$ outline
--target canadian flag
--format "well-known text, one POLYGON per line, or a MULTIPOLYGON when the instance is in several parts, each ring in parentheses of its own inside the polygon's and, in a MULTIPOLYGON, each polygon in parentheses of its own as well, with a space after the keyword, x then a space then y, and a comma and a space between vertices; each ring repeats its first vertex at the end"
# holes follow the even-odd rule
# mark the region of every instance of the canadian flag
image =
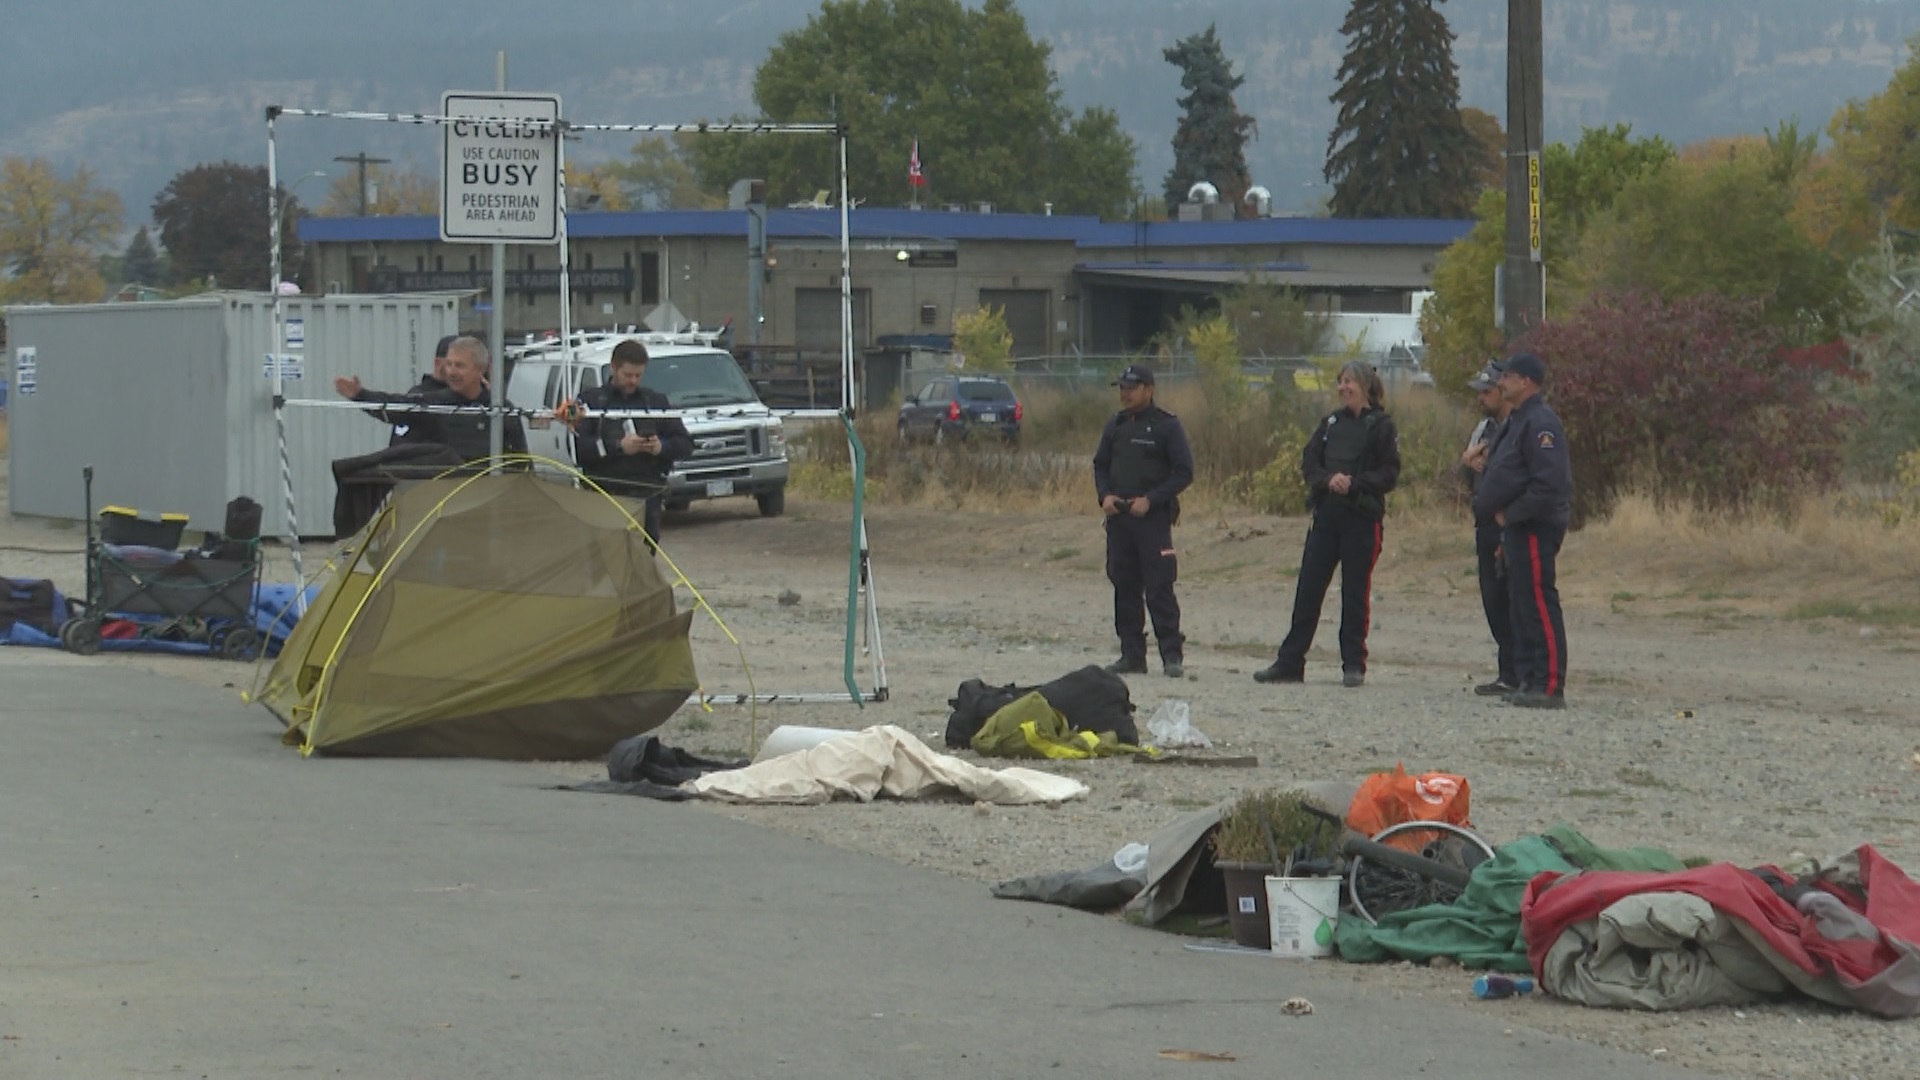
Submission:
POLYGON ((917 137, 915 138, 911 150, 908 169, 908 177, 910 186, 918 187, 925 186, 926 181, 923 173, 917 137))

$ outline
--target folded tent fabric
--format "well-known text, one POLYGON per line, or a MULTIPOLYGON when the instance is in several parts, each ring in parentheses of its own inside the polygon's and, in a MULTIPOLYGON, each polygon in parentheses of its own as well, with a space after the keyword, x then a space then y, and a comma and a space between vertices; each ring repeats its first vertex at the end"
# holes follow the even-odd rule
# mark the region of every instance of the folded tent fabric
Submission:
POLYGON ((1521 910, 1531 965, 1553 991, 1576 990, 1550 962, 1549 954, 1567 933, 1592 941, 1598 922, 1609 910, 1622 919, 1621 901, 1648 894, 1679 894, 1704 900, 1719 914, 1738 921, 1745 939, 1795 988, 1824 1000, 1899 1019, 1920 1014, 1920 890, 1901 869, 1866 844, 1824 870, 1780 888, 1792 879, 1770 867, 1758 872, 1722 864, 1670 873, 1544 873, 1528 885, 1521 910))
POLYGON ((818 805, 843 797, 865 802, 883 795, 907 799, 956 795, 977 801, 1008 805, 1056 803, 1085 796, 1089 789, 1078 781, 1024 768, 990 770, 935 751, 910 733, 891 725, 881 725, 736 770, 707 773, 682 785, 703 796, 733 802, 818 805))

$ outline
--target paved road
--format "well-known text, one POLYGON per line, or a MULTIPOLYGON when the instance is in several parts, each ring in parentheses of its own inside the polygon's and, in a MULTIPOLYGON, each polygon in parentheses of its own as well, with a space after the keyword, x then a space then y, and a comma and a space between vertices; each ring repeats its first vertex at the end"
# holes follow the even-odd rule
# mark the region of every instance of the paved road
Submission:
POLYGON ((833 1077, 1415 1076, 1493 1078, 1670 1076, 1643 1060, 1526 1032, 1502 1033, 1531 1003, 1489 1003, 1484 1016, 1358 986, 1333 965, 1192 953, 1172 937, 1061 909, 993 900, 980 885, 764 832, 685 805, 547 790, 554 777, 529 766, 471 762, 304 760, 280 746, 272 718, 228 695, 120 666, 35 650, 0 649, 0 965, 0 1076, 15 1077, 833 1077), (1159 1059, 1173 1047, 1234 1054, 1236 1066, 1159 1059), (1279 1003, 1300 994, 1316 1004, 1313 1018, 1283 1018, 1279 1003))

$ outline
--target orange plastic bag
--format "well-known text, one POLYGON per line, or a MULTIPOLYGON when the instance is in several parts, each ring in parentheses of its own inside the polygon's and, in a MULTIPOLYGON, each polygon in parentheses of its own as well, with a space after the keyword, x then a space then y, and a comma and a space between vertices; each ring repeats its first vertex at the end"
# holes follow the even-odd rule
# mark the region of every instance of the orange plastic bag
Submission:
MULTIPOLYGON (((1470 789, 1466 777, 1436 772, 1410 776, 1401 764, 1392 771, 1372 774, 1361 783, 1347 811, 1346 822, 1348 827, 1370 838, 1392 825, 1410 821, 1439 821, 1470 828, 1470 789)), ((1423 841, 1416 830, 1409 830, 1413 835, 1389 838, 1388 843, 1417 852, 1423 841)))

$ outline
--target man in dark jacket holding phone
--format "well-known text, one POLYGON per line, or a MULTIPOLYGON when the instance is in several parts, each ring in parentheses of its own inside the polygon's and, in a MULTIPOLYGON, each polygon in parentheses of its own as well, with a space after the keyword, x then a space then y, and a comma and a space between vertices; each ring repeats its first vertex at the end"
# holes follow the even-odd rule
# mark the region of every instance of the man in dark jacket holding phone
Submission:
POLYGON ((694 449, 691 436, 681 419, 670 412, 670 401, 664 394, 640 386, 650 357, 641 341, 631 339, 620 342, 612 352, 607 384, 582 392, 579 403, 593 412, 634 412, 659 414, 622 417, 590 417, 581 423, 575 433, 576 460, 583 473, 612 495, 644 499, 643 527, 651 543, 658 545, 669 474, 675 462, 691 456, 694 449))
POLYGON ((1523 352, 1499 363, 1498 386, 1511 410, 1506 427, 1492 449, 1474 496, 1475 519, 1491 519, 1501 530, 1501 548, 1506 567, 1516 647, 1515 665, 1521 688, 1507 699, 1511 704, 1525 708, 1563 709, 1567 659, 1565 628, 1556 582, 1556 560, 1571 517, 1572 478, 1566 438, 1561 422, 1541 395, 1546 375, 1541 359, 1523 352))

